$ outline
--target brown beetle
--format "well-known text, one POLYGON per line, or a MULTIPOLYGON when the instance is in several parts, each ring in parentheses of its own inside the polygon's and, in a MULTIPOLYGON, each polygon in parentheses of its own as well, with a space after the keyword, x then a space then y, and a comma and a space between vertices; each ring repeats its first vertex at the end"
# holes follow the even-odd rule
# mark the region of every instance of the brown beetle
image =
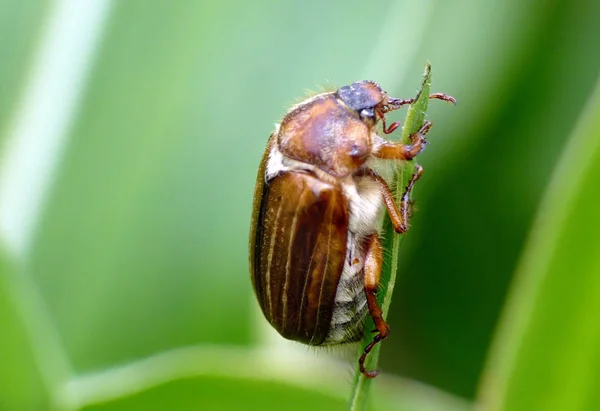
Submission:
MULTIPOLYGON (((376 377, 377 371, 365 371, 364 361, 373 346, 388 336, 389 326, 384 320, 376 296, 383 260, 378 228, 382 209, 387 210, 396 232, 404 233, 407 229, 410 190, 423 171, 418 165, 398 207, 386 181, 370 167, 373 159, 410 160, 422 151, 426 143, 424 137, 432 124, 427 121, 419 131, 411 136, 409 145, 388 141, 377 134, 377 121, 382 120, 384 133, 389 134, 399 126, 398 122, 386 127, 385 114, 415 101, 392 98, 374 81, 360 81, 331 92, 316 95, 291 108, 271 136, 259 168, 255 190, 250 239, 250 266, 252 283, 262 311, 269 322, 283 337, 310 345, 330 345, 360 341, 367 312, 372 316, 378 333, 364 351, 359 361, 361 372, 368 377, 376 377)), ((430 97, 454 102, 453 97, 434 93, 430 97)))

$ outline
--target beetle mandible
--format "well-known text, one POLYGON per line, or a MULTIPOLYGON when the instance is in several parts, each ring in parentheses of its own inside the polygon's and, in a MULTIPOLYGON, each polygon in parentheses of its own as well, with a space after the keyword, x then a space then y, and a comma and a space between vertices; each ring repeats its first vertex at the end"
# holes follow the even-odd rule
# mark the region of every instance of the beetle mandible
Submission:
MULTIPOLYGON (((395 160, 411 160, 423 150, 431 123, 426 121, 418 132, 410 136, 410 144, 389 141, 376 133, 381 119, 383 134, 391 134, 400 123, 386 124, 386 114, 414 101, 389 97, 374 81, 360 81, 331 92, 318 94, 292 107, 271 135, 260 165, 255 189, 250 237, 250 266, 252 283, 263 314, 269 322, 283 337, 310 345, 332 345, 359 341, 362 337, 365 315, 370 314, 378 332, 359 359, 360 370, 367 377, 375 377, 379 372, 365 370, 364 361, 373 346, 386 338, 390 331, 376 297, 383 264, 383 253, 378 229, 381 213, 386 210, 397 233, 407 232, 410 191, 424 170, 418 164, 398 206, 387 182, 370 165, 372 159, 395 160)), ((454 98, 437 92, 429 97, 454 102, 454 98)))

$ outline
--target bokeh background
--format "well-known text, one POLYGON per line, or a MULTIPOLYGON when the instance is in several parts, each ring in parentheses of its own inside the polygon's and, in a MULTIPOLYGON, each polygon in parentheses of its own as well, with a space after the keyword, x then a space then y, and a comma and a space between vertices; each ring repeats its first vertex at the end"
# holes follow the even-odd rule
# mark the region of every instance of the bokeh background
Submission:
POLYGON ((352 379, 352 363, 281 341, 263 324, 252 294, 247 265, 247 239, 256 169, 270 131, 289 105, 308 90, 366 79, 376 80, 395 97, 414 96, 426 61, 433 63, 433 90, 452 94, 460 101, 456 107, 433 101, 427 116, 434 123, 428 148, 419 159, 426 172, 415 190, 416 208, 411 230, 402 245, 400 271, 389 318, 393 331, 379 358, 386 374, 376 380, 376 409, 429 410, 530 410, 600 410, 600 246, 599 96, 596 87, 600 65, 600 2, 595 0, 417 1, 288 1, 0 0, 0 410, 345 409, 352 379))

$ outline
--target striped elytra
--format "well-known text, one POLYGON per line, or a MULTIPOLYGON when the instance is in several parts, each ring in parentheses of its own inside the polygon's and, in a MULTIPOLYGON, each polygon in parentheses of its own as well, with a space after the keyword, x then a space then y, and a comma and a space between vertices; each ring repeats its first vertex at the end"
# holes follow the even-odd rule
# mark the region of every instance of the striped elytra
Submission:
MULTIPOLYGON (((373 81, 361 81, 334 91, 318 94, 291 108, 271 136, 259 167, 255 190, 250 235, 250 265, 251 279, 258 302, 267 321, 285 338, 311 345, 331 345, 358 341, 363 337, 365 316, 370 314, 375 324, 377 333, 359 360, 360 371, 368 377, 376 376, 377 372, 364 369, 364 359, 374 345, 387 337, 389 329, 376 298, 383 261, 379 230, 382 214, 387 212, 396 231, 402 233, 406 231, 409 193, 422 168, 412 178, 401 203, 397 204, 387 183, 370 165, 373 158, 396 161, 413 159, 425 146, 424 136, 431 124, 427 123, 411 137, 408 145, 387 140, 377 134, 379 120, 383 122, 382 132, 387 135, 397 128, 397 122, 386 127, 385 114, 413 101, 391 98, 373 81)), ((437 98, 452 99, 444 95, 431 96, 437 98)))
POLYGON ((334 298, 344 263, 348 225, 348 213, 346 201, 340 189, 305 173, 285 173, 271 180, 264 188, 262 205, 259 214, 260 225, 256 234, 256 250, 261 250, 255 257, 256 274, 254 278, 261 308, 271 323, 284 337, 308 344, 319 345, 325 341, 332 316, 334 298))

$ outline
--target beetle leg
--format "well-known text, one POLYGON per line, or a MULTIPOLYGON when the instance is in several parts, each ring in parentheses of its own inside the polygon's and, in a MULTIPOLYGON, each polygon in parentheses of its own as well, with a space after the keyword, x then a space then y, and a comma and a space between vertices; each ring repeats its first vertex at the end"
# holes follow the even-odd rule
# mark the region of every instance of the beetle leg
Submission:
MULTIPOLYGON (((380 370, 368 371, 365 369, 364 364, 366 357, 376 344, 384 340, 388 336, 390 328, 383 318, 382 311, 377 301, 376 293, 378 288, 383 264, 383 255, 381 243, 378 234, 376 233, 370 236, 367 241, 367 248, 364 266, 364 284, 369 312, 375 324, 376 330, 378 333, 374 338, 365 348, 359 360, 360 371, 368 378, 373 378, 379 374, 380 370)), ((395 231, 402 233, 406 232, 409 215, 410 199, 410 194, 415 183, 421 176, 423 172, 423 167, 417 164, 415 165, 416 171, 412 176, 403 194, 399 209, 396 203, 393 195, 387 183, 381 176, 371 169, 365 170, 368 175, 372 176, 375 180, 381 184, 382 194, 395 231)))
POLYGON ((382 139, 382 142, 376 146, 373 155, 378 158, 384 159, 405 160, 411 160, 421 152, 427 143, 425 137, 425 136, 433 124, 427 120, 418 131, 410 136, 410 144, 403 144, 398 142, 394 142, 382 139))
POLYGON ((407 228, 408 230, 407 224, 409 219, 410 205, 410 194, 413 188, 415 183, 422 175, 424 170, 422 166, 418 164, 414 164, 415 171, 411 177, 410 181, 406 187, 401 200, 400 206, 400 210, 402 214, 402 220, 405 224, 404 228, 406 232, 407 228))
POLYGON ((397 205, 392 192, 389 186, 383 177, 382 177, 373 170, 369 170, 368 174, 376 180, 380 185, 381 191, 387 211, 395 231, 401 234, 405 233, 407 230, 407 220, 403 217, 408 214, 397 205))
POLYGON ((453 104, 454 105, 458 104, 457 103, 456 99, 453 97, 444 93, 433 93, 429 95, 430 100, 431 99, 438 99, 440 100, 449 102, 453 104))
POLYGON ((404 191, 399 208, 391 190, 384 178, 371 169, 367 169, 362 173, 371 177, 380 184, 381 191, 387 211, 395 231, 400 234, 404 233, 408 230, 408 226, 410 203, 410 194, 415 183, 421 176, 423 172, 423 167, 418 164, 414 164, 416 170, 404 191))
POLYGON ((390 328, 383 318, 382 310, 377 301, 376 293, 378 288, 383 264, 383 255, 381 243, 378 234, 376 233, 367 238, 367 248, 364 266, 364 284, 369 312, 375 324, 378 334, 374 337, 373 341, 366 346, 359 360, 360 371, 368 378, 373 378, 379 374, 379 370, 369 371, 365 369, 364 364, 366 357, 375 345, 387 338, 390 328))

